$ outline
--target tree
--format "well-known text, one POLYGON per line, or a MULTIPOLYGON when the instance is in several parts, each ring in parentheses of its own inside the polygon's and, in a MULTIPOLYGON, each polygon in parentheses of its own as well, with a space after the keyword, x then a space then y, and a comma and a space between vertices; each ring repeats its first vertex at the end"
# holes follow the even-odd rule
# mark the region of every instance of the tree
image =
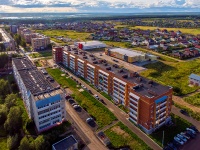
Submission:
POLYGON ((10 110, 10 108, 16 105, 17 95, 12 93, 12 94, 7 95, 5 99, 5 105, 8 111, 10 110))
MULTIPOLYGON (((0 101, 1 101, 1 103, 4 103, 4 98, 5 98, 5 96, 9 93, 9 88, 8 88, 8 81, 4 80, 4 79, 0 79, 0 101)), ((1 62, 1 61, 0 61, 1 62)), ((1 64, 1 63, 0 64, 1 64)))
POLYGON ((19 140, 18 134, 13 135, 15 136, 9 136, 7 140, 7 146, 9 150, 13 150, 17 148, 19 140))
POLYGON ((0 69, 5 67, 8 62, 8 55, 6 54, 0 54, 0 63, 1 61, 0 65, 0 69))
POLYGON ((22 116, 21 118, 22 112, 21 107, 17 106, 13 106, 15 107, 11 107, 8 115, 7 118, 6 122, 4 124, 4 128, 11 134, 18 133, 20 130, 22 126, 22 116))
POLYGON ((6 109, 5 105, 0 105, 0 125, 5 123, 7 116, 6 109))
POLYGON ((48 150, 50 146, 50 143, 46 140, 45 139, 43 135, 41 135, 37 137, 34 142, 35 146, 35 149, 38 150, 48 150))
POLYGON ((28 138, 25 136, 21 141, 20 143, 19 150, 34 150, 34 146, 32 142, 30 142, 28 138))

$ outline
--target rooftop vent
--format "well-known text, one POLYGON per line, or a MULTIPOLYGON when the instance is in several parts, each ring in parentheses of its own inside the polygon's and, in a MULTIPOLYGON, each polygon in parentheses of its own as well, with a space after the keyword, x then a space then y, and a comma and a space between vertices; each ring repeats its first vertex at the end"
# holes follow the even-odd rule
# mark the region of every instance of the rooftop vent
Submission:
POLYGON ((137 85, 132 88, 135 90, 139 89, 139 87, 141 86, 137 85))
POLYGON ((107 67, 106 70, 111 70, 111 67, 107 67))
POLYGON ((151 90, 148 90, 148 93, 154 96, 157 96, 156 92, 151 90))
POLYGON ((122 75, 122 78, 128 78, 128 77, 127 73, 126 75, 122 75))
POLYGON ((125 72, 122 70, 124 69, 121 69, 117 71, 120 73, 125 72))

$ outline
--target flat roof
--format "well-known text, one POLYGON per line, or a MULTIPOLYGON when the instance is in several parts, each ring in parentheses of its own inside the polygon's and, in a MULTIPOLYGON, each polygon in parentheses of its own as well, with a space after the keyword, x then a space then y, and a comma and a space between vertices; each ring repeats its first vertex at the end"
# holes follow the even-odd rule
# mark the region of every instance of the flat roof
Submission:
POLYGON ((14 58, 12 59, 23 81, 27 89, 28 90, 36 97, 35 100, 43 99, 44 97, 48 97, 61 93, 60 85, 56 82, 48 75, 45 76, 42 72, 37 69, 37 68, 28 58, 24 57, 19 57, 21 58, 14 58))
MULTIPOLYGON (((130 73, 135 73, 135 72, 127 70, 126 68, 123 68, 123 66, 120 66, 116 63, 107 62, 106 60, 106 63, 100 63, 99 61, 104 59, 101 59, 95 56, 91 53, 87 52, 80 50, 79 49, 79 54, 75 54, 78 49, 75 50, 74 51, 72 47, 70 52, 72 54, 77 56, 81 59, 83 60, 87 60, 91 65, 96 66, 96 65, 103 69, 101 70, 113 73, 115 76, 117 78, 121 80, 122 79, 131 83, 135 85, 133 86, 139 86, 136 88, 134 88, 135 92, 136 92, 141 95, 149 97, 156 96, 158 96, 168 91, 170 87, 162 85, 146 78, 141 76, 138 74, 137 73, 137 77, 130 77, 130 73), (81 51, 86 54, 84 56, 81 54, 80 53, 81 51), (127 74, 127 78, 123 78, 122 76, 127 74), (93 64, 94 60, 98 62, 97 64, 93 64), (117 68, 113 66, 114 64, 119 66, 117 68), (112 70, 107 70, 108 67, 112 68, 110 69, 112 70), (88 56, 87 57, 87 59, 84 59, 85 56, 88 56), (121 68, 124 71, 120 72, 121 68), (90 56, 91 54, 92 56, 92 57, 90 56), (95 60, 94 59, 95 57, 95 60)), ((68 48, 69 47, 64 47, 64 51, 68 51, 68 48)))
POLYGON ((78 143, 76 139, 75 139, 73 135, 71 135, 65 138, 60 141, 59 141, 56 143, 51 146, 56 150, 66 150, 75 144, 78 143))
POLYGON ((121 48, 113 48, 108 50, 110 50, 110 51, 119 53, 123 55, 126 55, 130 57, 139 56, 145 56, 145 53, 137 51, 127 49, 121 48))
POLYGON ((80 44, 79 43, 83 45, 83 49, 88 49, 101 48, 107 47, 106 44, 102 43, 104 42, 96 41, 88 41, 84 42, 76 42, 76 44, 80 44))

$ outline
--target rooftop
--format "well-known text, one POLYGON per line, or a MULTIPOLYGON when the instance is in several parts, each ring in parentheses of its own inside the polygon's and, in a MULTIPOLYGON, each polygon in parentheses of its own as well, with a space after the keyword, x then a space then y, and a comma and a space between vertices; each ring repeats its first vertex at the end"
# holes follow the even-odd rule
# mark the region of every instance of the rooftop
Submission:
POLYGON ((45 75, 35 67, 29 59, 25 57, 20 57, 22 58, 14 58, 12 59, 27 89, 30 90, 31 94, 33 94, 36 98, 36 100, 43 99, 45 96, 45 98, 61 93, 60 86, 58 83, 53 80, 53 78, 46 74, 47 75, 45 75))
POLYGON ((9 42, 14 39, 4 30, 6 29, 0 28, 0 32, 2 35, 4 41, 7 42, 9 42))
POLYGON ((75 139, 73 135, 71 135, 67 137, 56 143, 52 145, 52 148, 55 150, 66 150, 73 146, 74 144, 78 143, 76 139, 75 139))
POLYGON ((113 48, 108 50, 110 50, 110 51, 119 53, 123 55, 126 55, 130 57, 139 56, 143 55, 144 57, 145 54, 141 52, 137 51, 129 50, 130 49, 118 48, 113 48))
POLYGON ((76 42, 75 45, 82 44, 83 45, 83 49, 88 49, 101 48, 105 48, 106 46, 107 45, 102 42, 98 41, 88 41, 86 42, 76 42))
MULTIPOLYGON (((95 64, 92 66, 98 65, 101 69, 102 67, 102 71, 105 71, 113 73, 117 77, 120 79, 122 79, 122 78, 128 82, 134 84, 133 88, 138 94, 149 97, 157 96, 162 94, 168 91, 170 87, 166 86, 164 86, 153 81, 148 79, 141 76, 136 72, 133 72, 128 70, 122 66, 120 66, 117 64, 112 63, 108 62, 107 61, 96 57, 92 54, 88 52, 82 51, 78 51, 78 49, 74 48, 74 51, 72 47, 70 50, 70 52, 74 55, 76 55, 83 60, 86 60, 92 64, 95 64)), ((65 51, 69 51, 67 50, 70 48, 66 47, 64 49, 65 51)))

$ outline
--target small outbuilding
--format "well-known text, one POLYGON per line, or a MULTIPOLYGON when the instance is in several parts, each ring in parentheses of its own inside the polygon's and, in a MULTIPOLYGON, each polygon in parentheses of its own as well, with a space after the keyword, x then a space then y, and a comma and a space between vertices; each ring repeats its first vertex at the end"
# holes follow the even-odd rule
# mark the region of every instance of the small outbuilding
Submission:
POLYGON ((189 77, 189 82, 191 85, 200 86, 200 76, 192 73, 189 77))

